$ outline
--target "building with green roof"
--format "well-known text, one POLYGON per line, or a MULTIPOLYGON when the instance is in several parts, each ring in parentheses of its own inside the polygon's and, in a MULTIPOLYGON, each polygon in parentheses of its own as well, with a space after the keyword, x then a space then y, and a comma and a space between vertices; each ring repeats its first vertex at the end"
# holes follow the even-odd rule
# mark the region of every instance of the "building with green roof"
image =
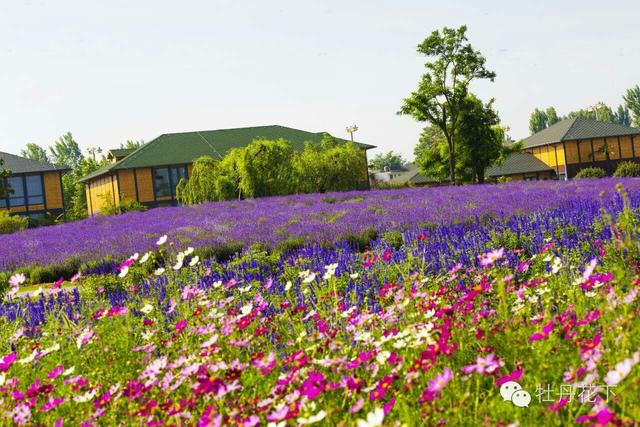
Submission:
MULTIPOLYGON (((220 160, 230 149, 245 147, 255 139, 286 139, 296 151, 303 151, 306 142, 320 142, 326 132, 310 132, 277 125, 266 126, 163 134, 132 152, 125 152, 119 149, 109 150, 110 164, 80 179, 85 185, 89 214, 93 215, 99 212, 108 199, 117 206, 124 198, 137 201, 149 207, 176 205, 175 189, 180 179, 190 177, 193 160, 206 155, 220 160)), ((368 188, 366 151, 375 147, 370 145, 355 142, 365 153, 363 163, 363 177, 360 188, 368 188)), ((347 140, 336 138, 338 142, 346 144, 347 140)))
POLYGON ((582 169, 588 167, 600 167, 611 175, 621 161, 640 160, 640 129, 581 117, 562 120, 522 141, 523 147, 522 153, 528 153, 528 156, 520 153, 508 157, 503 164, 494 166, 488 170, 488 176, 496 177, 508 175, 515 179, 528 179, 536 176, 547 178, 549 170, 543 170, 542 163, 552 170, 552 175, 560 179, 572 178, 582 169), (534 161, 532 157, 537 158, 539 162, 534 161))
POLYGON ((0 158, 2 162, 1 168, 11 170, 11 175, 4 179, 4 187, 11 189, 5 198, 0 198, 0 209, 5 209, 12 213, 28 217, 32 219, 42 219, 47 216, 60 216, 64 214, 64 202, 62 180, 62 174, 70 169, 42 162, 4 152, 0 152, 0 158))

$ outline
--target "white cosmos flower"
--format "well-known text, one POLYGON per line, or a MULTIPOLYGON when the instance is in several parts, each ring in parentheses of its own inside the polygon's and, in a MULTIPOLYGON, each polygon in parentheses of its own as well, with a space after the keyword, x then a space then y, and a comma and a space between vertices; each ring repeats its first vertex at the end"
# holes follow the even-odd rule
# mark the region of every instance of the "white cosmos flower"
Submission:
POLYGON ((166 235, 164 235, 160 237, 156 243, 159 247, 160 246, 164 244, 165 244, 168 238, 168 236, 166 235))
POLYGON ((194 248, 192 247, 188 247, 186 251, 184 251, 184 255, 186 256, 189 255, 194 252, 194 248))
POLYGON ((157 276, 159 276, 165 273, 165 269, 163 268, 159 268, 155 270, 154 274, 157 276))
POLYGON ((240 292, 241 293, 245 293, 250 291, 251 289, 251 284, 247 285, 249 286, 239 288, 240 292))
POLYGON ((10 278, 9 283, 12 287, 17 287, 22 284, 26 281, 26 278, 24 274, 20 273, 14 275, 10 278))
POLYGON ((6 380, 6 375, 4 373, 0 373, 0 387, 3 386, 6 380))
POLYGON ((196 256, 192 258, 189 264, 189 266, 193 267, 193 266, 197 265, 199 261, 199 258, 200 257, 196 256))
POLYGON ((81 395, 73 397, 74 402, 83 403, 90 401, 95 397, 97 393, 97 389, 94 389, 82 395, 81 395))
POLYGON ((75 366, 72 366, 72 367, 66 370, 62 373, 62 376, 68 376, 75 372, 75 366))
POLYGON ((300 417, 296 419, 299 424, 306 425, 317 423, 325 418, 327 414, 324 410, 322 410, 316 414, 306 418, 300 417))
POLYGON ((36 351, 38 350, 34 350, 30 355, 24 358, 19 360, 18 362, 22 365, 28 364, 32 362, 35 358, 38 352, 36 351))
POLYGON ((214 282, 212 286, 215 288, 219 288, 222 284, 222 281, 219 280, 219 281, 214 282))
POLYGON ((146 252, 139 261, 140 264, 143 264, 150 258, 151 252, 146 252))
POLYGON ((179 258, 175 265, 172 267, 174 271, 180 270, 183 266, 183 259, 181 258, 179 258))
POLYGON ((357 419, 357 427, 378 427, 382 425, 384 418, 384 410, 378 407, 374 411, 367 414, 367 420, 357 419))
POLYGON ((248 314, 252 311, 253 307, 253 305, 251 304, 247 304, 241 308, 241 312, 243 315, 247 315, 248 314))
POLYGON ((316 276, 315 273, 311 272, 303 281, 305 283, 310 283, 315 280, 316 276))
POLYGON ((353 279, 357 279, 359 276, 359 274, 357 273, 352 273, 351 275, 350 273, 350 278, 353 279))
POLYGON ((141 312, 145 314, 149 314, 152 310, 153 312, 153 307, 152 305, 147 303, 140 309, 141 312))
POLYGON ((129 268, 130 267, 123 267, 118 275, 118 277, 123 278, 128 274, 129 268))
POLYGON ((291 281, 287 281, 284 289, 286 290, 284 291, 289 291, 291 289, 292 285, 291 281))

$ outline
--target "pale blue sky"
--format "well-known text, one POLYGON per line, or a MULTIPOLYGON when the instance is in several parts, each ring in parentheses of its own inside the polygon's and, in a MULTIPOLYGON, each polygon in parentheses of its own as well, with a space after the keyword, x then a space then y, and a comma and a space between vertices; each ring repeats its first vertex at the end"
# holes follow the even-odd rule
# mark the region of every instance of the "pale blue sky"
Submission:
POLYGON ((0 150, 18 153, 27 141, 47 145, 64 132, 71 131, 82 146, 116 147, 127 139, 150 139, 167 132, 277 124, 346 137, 345 126, 354 123, 360 127, 356 139, 411 157, 422 125, 408 117, 395 116, 403 98, 415 87, 422 72, 423 59, 414 49, 433 29, 468 24, 471 43, 486 55, 488 67, 498 72, 495 83, 481 83, 473 88, 484 100, 494 96, 504 124, 510 126, 513 138, 527 136, 528 116, 534 107, 553 105, 562 113, 603 101, 617 106, 625 89, 640 82, 640 4, 637 0, 583 1, 471 1, 263 1, 161 1, 157 0, 57 1, 2 0, 0 20, 0 150))

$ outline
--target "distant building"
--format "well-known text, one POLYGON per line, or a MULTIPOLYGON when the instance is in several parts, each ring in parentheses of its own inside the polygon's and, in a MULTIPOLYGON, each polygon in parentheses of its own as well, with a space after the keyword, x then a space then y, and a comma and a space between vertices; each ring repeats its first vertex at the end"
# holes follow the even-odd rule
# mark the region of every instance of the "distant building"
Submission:
POLYGON ((488 169, 487 177, 509 176, 519 179, 548 178, 551 169, 552 175, 560 179, 572 178, 582 169, 588 167, 599 167, 611 175, 621 161, 632 160, 640 160, 640 129, 586 118, 574 118, 563 120, 523 140, 523 152, 508 157, 503 164, 488 169), (532 161, 531 156, 536 157, 540 162, 532 161), (527 152, 530 156, 522 155, 527 152), (545 169, 541 164, 547 165, 545 169))
POLYGON ((370 180, 372 186, 376 186, 388 184, 390 186, 433 186, 443 184, 434 178, 421 173, 418 166, 412 163, 407 163, 404 170, 371 171, 370 172, 370 180))
POLYGON ((11 170, 12 175, 5 179, 4 185, 11 189, 6 198, 0 198, 0 209, 7 209, 9 212, 34 219, 42 219, 48 215, 57 216, 63 215, 65 210, 63 194, 62 179, 63 172, 70 170, 65 167, 60 167, 47 163, 33 160, 4 152, 0 152, 0 157, 3 161, 2 168, 11 170))
MULTIPOLYGON (((188 178, 191 174, 193 160, 206 155, 218 159, 222 158, 231 148, 245 147, 257 138, 276 139, 282 138, 290 142, 295 150, 302 151, 306 142, 320 142, 325 132, 314 133, 282 126, 268 126, 163 134, 135 150, 117 149, 110 150, 107 155, 110 164, 80 179, 85 185, 89 215, 95 215, 104 207, 108 200, 117 207, 123 199, 135 200, 148 207, 168 206, 176 205, 176 187, 181 178, 188 178)), ((368 188, 366 151, 374 147, 370 145, 355 143, 363 150, 362 179, 358 188, 364 189, 368 188)), ((344 139, 335 138, 338 142, 347 143, 344 139)))

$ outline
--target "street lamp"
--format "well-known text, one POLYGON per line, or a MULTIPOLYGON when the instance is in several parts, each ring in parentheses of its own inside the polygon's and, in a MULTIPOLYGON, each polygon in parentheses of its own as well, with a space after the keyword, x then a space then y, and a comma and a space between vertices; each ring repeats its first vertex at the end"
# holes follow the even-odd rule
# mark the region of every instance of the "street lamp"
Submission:
POLYGON ((352 143, 353 141, 353 133, 359 130, 357 125, 351 125, 353 126, 348 126, 346 127, 346 131, 350 134, 351 138, 352 143))
POLYGON ((94 162, 96 159, 96 153, 100 154, 102 153, 102 149, 99 147, 90 147, 92 148, 88 148, 87 151, 90 155, 92 155, 94 162))

